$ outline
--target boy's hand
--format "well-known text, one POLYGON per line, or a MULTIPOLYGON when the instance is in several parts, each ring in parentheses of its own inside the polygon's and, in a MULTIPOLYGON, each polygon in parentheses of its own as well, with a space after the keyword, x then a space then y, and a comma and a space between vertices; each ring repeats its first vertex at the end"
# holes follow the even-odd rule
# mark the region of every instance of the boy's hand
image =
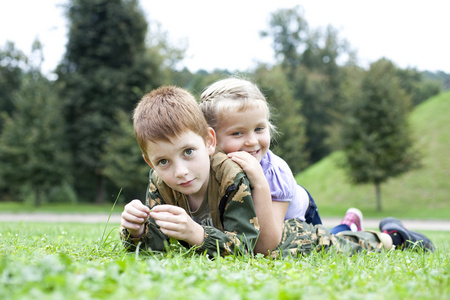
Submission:
POLYGON ((246 174, 249 180, 252 189, 262 184, 267 184, 267 181, 265 177, 261 166, 257 159, 247 152, 243 151, 238 151, 236 152, 228 153, 228 157, 230 157, 234 162, 238 163, 246 174))
POLYGON ((138 199, 133 200, 125 206, 124 210, 121 215, 121 225, 129 231, 130 235, 134 238, 139 237, 143 234, 144 230, 144 225, 147 221, 149 217, 150 209, 146 206, 138 199))
POLYGON ((186 212, 183 208, 171 205, 156 205, 149 214, 154 219, 156 224, 160 226, 160 230, 165 234, 176 239, 185 241, 191 245, 201 246, 204 240, 204 231, 203 227, 194 221, 186 212))

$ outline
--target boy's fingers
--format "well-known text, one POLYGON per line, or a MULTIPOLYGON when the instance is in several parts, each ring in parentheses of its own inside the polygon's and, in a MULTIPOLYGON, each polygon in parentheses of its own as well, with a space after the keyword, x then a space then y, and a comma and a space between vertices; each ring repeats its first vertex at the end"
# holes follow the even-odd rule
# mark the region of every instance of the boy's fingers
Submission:
POLYGON ((147 211, 149 211, 149 208, 140 201, 141 200, 136 199, 130 202, 130 204, 134 207, 140 210, 147 211))
POLYGON ((134 223, 126 221, 128 220, 122 219, 121 222, 121 226, 128 229, 134 230, 138 230, 141 226, 141 225, 134 223))
POLYGON ((127 212, 123 212, 121 216, 123 218, 120 218, 126 222, 127 222, 135 224, 141 224, 145 223, 146 219, 145 217, 141 217, 131 214, 127 212))
POLYGON ((131 217, 127 217, 127 219, 135 217, 134 218, 144 219, 148 217, 148 213, 142 211, 134 208, 128 208, 122 213, 125 214, 127 215, 125 216, 129 216, 131 217))
POLYGON ((146 217, 150 211, 150 210, 147 206, 143 205, 141 201, 139 200, 133 200, 133 201, 126 205, 124 211, 125 211, 131 214, 142 217, 146 217))
POLYGON ((152 212, 158 213, 167 212, 165 213, 176 214, 180 214, 184 212, 184 209, 180 207, 172 205, 157 205, 152 208, 152 212))

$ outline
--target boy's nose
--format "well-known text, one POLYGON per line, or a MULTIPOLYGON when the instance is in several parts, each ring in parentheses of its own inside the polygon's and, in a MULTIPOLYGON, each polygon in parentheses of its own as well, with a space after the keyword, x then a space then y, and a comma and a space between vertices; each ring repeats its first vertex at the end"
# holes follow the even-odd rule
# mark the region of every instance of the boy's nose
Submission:
POLYGON ((189 172, 188 168, 183 164, 177 164, 175 170, 175 176, 178 177, 182 177, 186 176, 189 172))

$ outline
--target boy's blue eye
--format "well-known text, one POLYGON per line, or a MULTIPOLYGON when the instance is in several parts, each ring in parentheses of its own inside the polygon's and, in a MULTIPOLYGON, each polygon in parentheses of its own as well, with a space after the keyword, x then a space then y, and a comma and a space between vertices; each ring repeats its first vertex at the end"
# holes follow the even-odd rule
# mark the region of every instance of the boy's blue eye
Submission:
POLYGON ((167 159, 163 159, 159 161, 158 164, 158 165, 163 166, 167 164, 168 162, 168 160, 167 159))
POLYGON ((234 136, 238 136, 241 135, 241 132, 234 132, 230 135, 234 136))
POLYGON ((185 155, 188 156, 192 155, 194 151, 194 149, 190 148, 188 150, 187 148, 184 152, 185 155))

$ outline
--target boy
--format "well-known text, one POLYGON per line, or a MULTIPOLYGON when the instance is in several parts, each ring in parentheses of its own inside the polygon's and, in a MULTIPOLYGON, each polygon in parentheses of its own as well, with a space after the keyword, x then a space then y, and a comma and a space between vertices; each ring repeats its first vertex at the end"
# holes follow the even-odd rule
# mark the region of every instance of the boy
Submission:
POLYGON ((149 187, 147 193, 147 206, 143 205, 140 200, 134 200, 125 206, 121 222, 121 239, 132 251, 140 242, 142 249, 164 250, 166 241, 171 237, 176 239, 185 245, 195 246, 198 253, 206 252, 212 256, 216 255, 218 248, 221 256, 238 252, 243 253, 252 253, 259 233, 259 229, 248 180, 241 168, 224 154, 219 152, 215 153, 216 140, 214 130, 208 126, 198 105, 193 96, 183 89, 169 86, 159 88, 144 96, 136 108, 133 119, 134 131, 145 161, 151 167, 149 187))

